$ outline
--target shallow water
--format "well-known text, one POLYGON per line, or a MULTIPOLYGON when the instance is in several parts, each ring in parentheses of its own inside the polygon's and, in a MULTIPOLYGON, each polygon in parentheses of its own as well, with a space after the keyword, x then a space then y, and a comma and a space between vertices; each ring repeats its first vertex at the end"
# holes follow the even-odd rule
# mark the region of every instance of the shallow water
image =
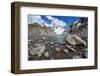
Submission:
POLYGON ((33 36, 28 36, 28 39, 39 40, 43 40, 43 38, 44 37, 45 39, 44 40, 47 41, 53 41, 60 42, 64 42, 65 40, 65 36, 33 36))

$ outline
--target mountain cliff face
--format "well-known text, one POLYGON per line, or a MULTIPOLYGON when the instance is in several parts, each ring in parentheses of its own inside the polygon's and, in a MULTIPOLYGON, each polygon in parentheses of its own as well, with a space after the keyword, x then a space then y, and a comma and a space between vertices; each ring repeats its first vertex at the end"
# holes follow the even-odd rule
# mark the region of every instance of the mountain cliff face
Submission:
POLYGON ((56 34, 52 28, 50 27, 43 26, 43 28, 40 24, 36 23, 33 23, 35 24, 30 24, 28 25, 28 29, 29 35, 33 35, 44 36, 55 36, 56 34))
POLYGON ((66 37, 67 47, 77 53, 77 55, 79 58, 84 57, 82 58, 87 58, 88 56, 87 57, 88 49, 88 18, 80 18, 80 19, 72 24, 69 31, 67 36, 66 37))
POLYGON ((83 41, 87 42, 88 36, 88 18, 79 18, 81 19, 77 21, 72 24, 70 28, 70 32, 68 33, 73 34, 75 34, 81 38, 83 39, 81 40, 85 40, 83 41))

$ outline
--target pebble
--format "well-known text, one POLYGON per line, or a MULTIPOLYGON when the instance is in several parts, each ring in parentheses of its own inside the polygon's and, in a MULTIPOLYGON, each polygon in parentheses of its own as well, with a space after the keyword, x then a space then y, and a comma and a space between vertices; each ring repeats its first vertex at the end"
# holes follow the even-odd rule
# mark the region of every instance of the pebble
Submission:
POLYGON ((67 53, 68 53, 68 49, 64 49, 64 52, 67 53))
POLYGON ((46 52, 43 54, 47 57, 49 57, 49 53, 47 52, 46 52))
POLYGON ((54 44, 54 42, 51 42, 51 44, 54 44))
POLYGON ((80 57, 78 56, 73 56, 73 59, 80 59, 80 57))
POLYGON ((60 51, 60 48, 56 48, 56 51, 60 51))

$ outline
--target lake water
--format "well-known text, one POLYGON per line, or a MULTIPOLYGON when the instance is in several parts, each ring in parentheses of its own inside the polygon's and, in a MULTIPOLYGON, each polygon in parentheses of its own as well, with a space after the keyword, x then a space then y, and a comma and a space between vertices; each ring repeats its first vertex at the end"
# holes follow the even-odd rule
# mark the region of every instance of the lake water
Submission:
POLYGON ((65 41, 65 37, 67 36, 62 35, 64 36, 34 36, 30 35, 32 36, 28 36, 28 39, 38 40, 42 40, 44 39, 42 38, 46 38, 44 40, 46 41, 52 41, 61 42, 61 43, 65 41))

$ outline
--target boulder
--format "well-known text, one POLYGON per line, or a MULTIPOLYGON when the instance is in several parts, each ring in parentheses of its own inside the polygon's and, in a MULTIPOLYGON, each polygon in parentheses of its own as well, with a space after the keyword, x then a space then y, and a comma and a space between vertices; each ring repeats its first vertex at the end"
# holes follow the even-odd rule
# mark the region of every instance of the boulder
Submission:
POLYGON ((78 36, 74 34, 69 34, 68 36, 67 34, 66 41, 71 45, 78 45, 82 44, 86 45, 86 42, 84 41, 78 36))

